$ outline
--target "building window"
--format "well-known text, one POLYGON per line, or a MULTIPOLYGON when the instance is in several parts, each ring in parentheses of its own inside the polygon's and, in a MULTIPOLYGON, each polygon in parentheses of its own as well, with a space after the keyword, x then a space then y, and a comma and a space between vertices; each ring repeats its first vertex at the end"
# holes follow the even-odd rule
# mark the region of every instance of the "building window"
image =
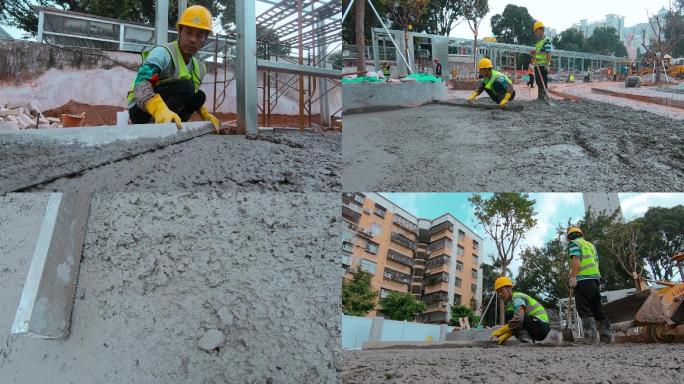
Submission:
POLYGON ((477 308, 477 303, 475 299, 473 298, 471 298, 470 303, 470 308, 474 310, 475 309, 477 308))
POLYGON ((386 209, 380 205, 376 203, 374 209, 374 213, 379 216, 383 218, 385 217, 386 213, 386 209))
POLYGON ((477 269, 472 269, 471 272, 471 276, 476 279, 477 277, 478 272, 477 269))
POLYGON ((360 268, 363 271, 367 272, 371 274, 375 274, 376 270, 376 263, 365 259, 361 259, 360 268))
POLYGON ((438 256, 429 260, 425 263, 425 268, 429 269, 437 267, 449 262, 450 258, 448 255, 444 254, 439 256, 438 256))
POLYGON ((353 244, 344 242, 342 245, 342 249, 343 251, 351 253, 353 250, 353 244))
POLYGON ((459 288, 461 287, 462 281, 460 278, 456 277, 455 280, 455 286, 459 288))
POLYGON ((351 257, 348 255, 344 255, 343 253, 341 260, 342 258, 342 263, 344 266, 348 266, 351 265, 351 257))
POLYGON ((380 293, 380 298, 383 299, 389 296, 389 294, 393 293, 394 292, 398 292, 396 291, 383 288, 381 288, 380 293))
POLYGON ((471 291, 472 293, 476 293, 477 289, 477 285, 475 284, 471 284, 471 291))
POLYGON ((458 294, 454 294, 454 305, 456 306, 461 306, 462 296, 458 294))
POLYGON ((463 231, 459 230, 458 233, 458 242, 460 243, 464 241, 465 237, 465 233, 463 231))
POLYGON ((407 248, 414 250, 416 249, 416 243, 410 239, 400 233, 392 232, 390 238, 390 240, 395 242, 407 248))
POLYGON ((368 240, 367 241, 365 250, 371 253, 376 254, 378 251, 379 246, 378 244, 368 240))
POLYGON ((376 223, 371 223, 370 229, 371 235, 372 236, 376 236, 382 233, 382 226, 376 223))
POLYGON ((473 255, 473 262, 475 265, 479 265, 479 259, 477 255, 473 255))
POLYGON ((457 248, 457 256, 458 256, 462 257, 464 254, 464 248, 462 246, 458 245, 457 248))
POLYGON ((464 267, 463 263, 461 261, 457 261, 456 263, 456 267, 457 271, 462 271, 464 267))
POLYGON ((477 241, 473 240, 473 248, 474 250, 478 250, 479 244, 477 241))
POLYGON ((445 247, 447 247, 451 245, 451 241, 448 237, 444 237, 432 242, 428 245, 428 250, 431 251, 445 247))

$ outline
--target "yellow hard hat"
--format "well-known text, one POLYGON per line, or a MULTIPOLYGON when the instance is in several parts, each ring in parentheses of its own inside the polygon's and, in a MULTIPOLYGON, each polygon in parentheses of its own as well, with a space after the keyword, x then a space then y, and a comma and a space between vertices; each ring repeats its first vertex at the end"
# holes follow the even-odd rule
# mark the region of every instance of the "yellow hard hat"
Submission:
POLYGON ((545 27, 543 22, 541 21, 537 21, 534 23, 533 30, 535 30, 539 28, 543 28, 545 27))
POLYGON ((487 58, 481 58, 478 64, 478 69, 489 68, 493 68, 493 66, 491 60, 487 58))
POLYGON ((502 277, 497 278, 495 282, 495 290, 497 290, 502 287, 509 286, 513 286, 511 279, 505 276, 500 276, 502 277))
POLYGON ((181 25, 195 28, 208 31, 210 34, 212 31, 212 16, 210 11, 206 8, 200 5, 194 5, 189 7, 184 11, 179 20, 176 26, 177 28, 181 25))
POLYGON ((583 235, 582 230, 578 227, 569 227, 567 230, 567 236, 569 236, 574 233, 579 233, 582 237, 583 235))

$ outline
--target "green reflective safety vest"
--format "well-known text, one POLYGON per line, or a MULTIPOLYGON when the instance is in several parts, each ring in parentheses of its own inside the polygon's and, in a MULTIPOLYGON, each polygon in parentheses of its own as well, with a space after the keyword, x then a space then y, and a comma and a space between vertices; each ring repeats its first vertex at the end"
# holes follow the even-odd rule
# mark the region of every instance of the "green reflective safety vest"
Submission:
POLYGON ((513 292, 512 297, 507 306, 506 309, 507 312, 514 312, 513 301, 518 298, 524 299, 525 303, 525 314, 528 316, 533 316, 546 323, 549 323, 548 315, 544 308, 537 300, 526 294, 517 292, 513 292))
POLYGON ((544 37, 544 38, 537 42, 535 46, 536 53, 535 56, 536 62, 538 66, 543 66, 547 65, 547 55, 545 52, 541 52, 542 49, 547 40, 550 40, 546 37, 544 37))
POLYGON ((593 244, 581 238, 570 241, 580 248, 581 255, 579 269, 576 277, 591 278, 599 278, 601 277, 599 269, 598 259, 596 250, 593 244))
POLYGON ((386 77, 390 77, 390 68, 386 67, 382 70, 384 76, 386 77))
MULTIPOLYGON (((182 55, 178 46, 178 42, 175 41, 161 46, 167 50, 170 54, 175 71, 174 75, 170 78, 162 79, 157 82, 157 85, 167 84, 175 81, 184 80, 192 80, 195 87, 195 92, 197 92, 207 71, 205 66, 201 61, 192 56, 193 68, 192 72, 188 71, 187 67, 183 59, 182 55)), ((127 97, 127 100, 129 104, 135 99, 135 94, 134 90, 135 84, 135 78, 131 84, 127 97)), ((151 49, 141 53, 143 63, 149 55, 151 49)))
POLYGON ((509 85, 513 84, 511 80, 504 74, 495 70, 492 70, 492 74, 488 81, 485 77, 483 80, 484 86, 485 84, 485 89, 490 89, 488 90, 494 91, 493 86, 495 82, 498 78, 502 77, 506 80, 509 85))

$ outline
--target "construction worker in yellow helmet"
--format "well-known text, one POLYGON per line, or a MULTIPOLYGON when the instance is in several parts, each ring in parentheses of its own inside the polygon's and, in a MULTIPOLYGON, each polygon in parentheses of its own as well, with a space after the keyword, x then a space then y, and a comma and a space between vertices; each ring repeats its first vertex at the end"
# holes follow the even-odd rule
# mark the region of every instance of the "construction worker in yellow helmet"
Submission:
POLYGON ((568 253, 570 260, 570 271, 568 279, 568 286, 574 290, 575 305, 582 322, 584 334, 583 342, 591 344, 601 343, 612 343, 612 337, 610 321, 603 310, 602 306, 600 288, 600 276, 598 254, 594 245, 585 239, 582 230, 577 227, 571 227, 567 229, 568 253))
POLYGON ((513 284, 510 278, 502 276, 496 279, 494 288, 497 294, 506 304, 505 311, 506 324, 492 333, 492 337, 496 338, 500 345, 504 344, 513 334, 520 342, 527 343, 544 340, 550 332, 550 328, 548 314, 542 305, 533 297, 523 293, 512 291, 513 284))
POLYGON ((210 11, 202 6, 194 5, 187 8, 181 16, 176 26, 178 33, 178 40, 164 45, 158 46, 142 53, 143 61, 131 85, 127 98, 130 118, 133 124, 156 123, 175 123, 179 130, 183 128, 181 123, 188 121, 192 114, 197 112, 203 120, 210 121, 218 133, 220 126, 219 120, 205 107, 206 95, 199 88, 207 71, 203 62, 194 56, 201 49, 212 30, 212 16, 210 11))
POLYGON ((515 92, 512 81, 504 74, 493 69, 493 66, 491 60, 487 58, 482 58, 478 64, 478 69, 481 79, 477 89, 467 98, 468 102, 473 103, 476 98, 484 91, 488 94, 490 98, 498 104, 500 108, 504 108, 510 100, 515 99, 515 92))
POLYGON ((545 36, 545 24, 541 21, 536 21, 533 26, 533 32, 536 40, 535 49, 531 50, 530 53, 533 64, 538 72, 535 74, 535 78, 538 88, 538 100, 549 97, 546 92, 548 85, 548 67, 551 62, 551 53, 553 49, 551 42, 551 39, 545 36))

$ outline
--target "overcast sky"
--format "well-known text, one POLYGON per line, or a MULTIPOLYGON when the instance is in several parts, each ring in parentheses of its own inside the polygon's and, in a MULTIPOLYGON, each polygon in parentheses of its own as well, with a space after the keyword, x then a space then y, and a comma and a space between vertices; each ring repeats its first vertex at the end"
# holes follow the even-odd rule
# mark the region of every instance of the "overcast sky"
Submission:
MULTIPOLYGON (((546 0, 489 0, 490 13, 484 19, 479 33, 481 37, 492 36, 490 20, 493 15, 502 13, 506 5, 513 4, 526 7, 533 18, 544 22, 547 26, 555 29, 559 33, 584 18, 590 21, 599 21, 604 20, 606 14, 617 14, 625 17, 625 26, 630 26, 647 21, 646 11, 655 13, 663 7, 669 8, 667 0, 576 0, 564 2, 553 2, 546 0)), ((462 23, 452 32, 452 36, 472 39, 472 33, 466 23, 462 23)))

